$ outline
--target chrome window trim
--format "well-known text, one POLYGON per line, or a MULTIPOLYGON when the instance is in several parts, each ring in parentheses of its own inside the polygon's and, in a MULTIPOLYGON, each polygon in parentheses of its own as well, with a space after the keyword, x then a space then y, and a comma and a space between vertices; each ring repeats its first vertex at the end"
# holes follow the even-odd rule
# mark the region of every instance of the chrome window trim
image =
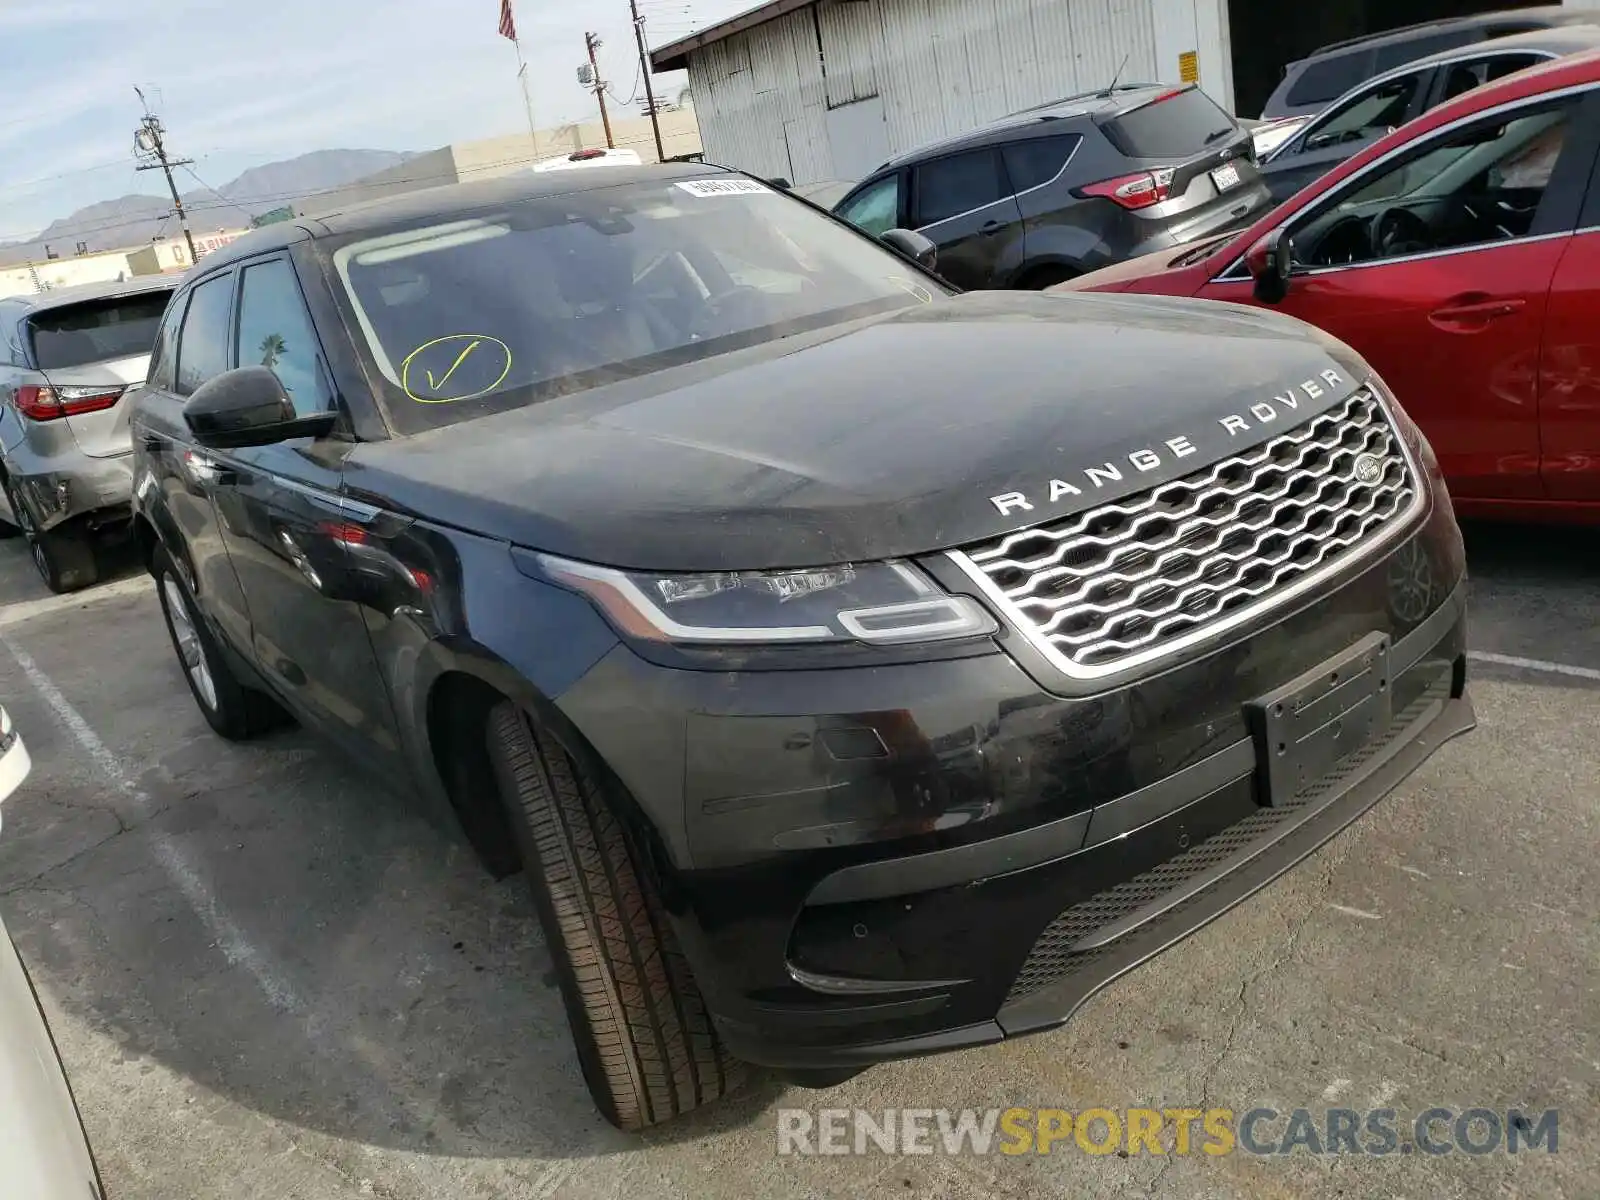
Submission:
POLYGON ((238 460, 242 468, 262 474, 274 485, 321 503, 336 507, 345 515, 359 522, 369 522, 377 519, 384 512, 381 508, 352 499, 342 493, 320 488, 274 472, 262 469, 260 465, 246 460, 238 460))
POLYGON ((1409 74, 1458 66, 1465 62, 1487 61, 1499 58, 1526 56, 1541 58, 1547 62, 1564 56, 1551 51, 1536 49, 1502 49, 1488 52, 1466 53, 1437 61, 1405 64, 1367 81, 1331 101, 1323 111, 1315 115, 1281 147, 1274 151, 1264 160, 1264 164, 1274 162, 1286 152, 1289 146, 1301 140, 1334 115, 1336 109, 1348 101, 1352 102, 1371 90, 1409 74))
MULTIPOLYGON (((1046 135, 1050 137, 1072 136, 1077 139, 1073 149, 1056 174, 1048 180, 1025 189, 1002 196, 996 200, 919 227, 915 227, 914 231, 926 235, 927 231, 947 223, 970 217, 986 210, 1052 186, 1062 178, 1084 143, 1084 135, 1075 133, 1046 135)), ((1003 157, 1000 166, 1004 171, 1003 152, 1007 145, 1019 144, 1031 139, 1019 139, 1018 142, 992 145, 986 148, 1003 157)), ((931 159, 924 163, 913 164, 909 169, 914 171, 939 160, 931 159)), ((986 147, 975 147, 958 153, 975 153, 986 147)), ((956 157, 955 153, 944 157, 956 157)))
POLYGON ((1376 399, 1414 482, 1415 495, 1409 507, 1394 517, 1371 541, 1301 577, 1286 587, 1160 646, 1138 651, 1104 665, 1082 665, 1064 656, 1042 632, 1010 616, 1013 606, 986 573, 963 550, 946 551, 947 556, 973 583, 998 619, 1024 640, 1058 671, 1076 682, 1100 683, 1135 673, 1204 643, 1222 641, 1224 635, 1306 595, 1332 579, 1370 561, 1400 539, 1415 532, 1421 517, 1431 508, 1431 482, 1405 436, 1388 392, 1373 376, 1351 392, 1350 397, 1367 388, 1376 399))
MULTIPOLYGON (((1600 83, 1587 81, 1554 91, 1533 95, 1463 116, 1430 132, 1424 137, 1396 146, 1318 197, 1317 201, 1297 212, 1276 228, 1287 230, 1326 201, 1341 194, 1398 158, 1479 121, 1543 104, 1589 93, 1600 89, 1600 83)), ((1374 262, 1313 269, 1319 274, 1368 266, 1377 266, 1486 248, 1519 244, 1548 237, 1573 236, 1574 231, 1560 231, 1554 234, 1538 235, 1534 238, 1518 238, 1447 250, 1380 260, 1374 262)), ((1248 281, 1251 277, 1245 264, 1246 248, 1223 271, 1211 278, 1212 283, 1248 281)), ((1312 271, 1299 271, 1295 275, 1307 275, 1312 271)))

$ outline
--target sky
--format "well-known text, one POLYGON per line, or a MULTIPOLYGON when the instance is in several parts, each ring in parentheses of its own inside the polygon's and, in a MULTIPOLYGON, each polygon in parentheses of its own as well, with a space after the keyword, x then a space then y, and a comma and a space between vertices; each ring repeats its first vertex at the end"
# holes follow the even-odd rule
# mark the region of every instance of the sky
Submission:
MULTIPOLYGON (((498 35, 498 0, 0 0, 0 75, 10 81, 0 111, 0 242, 24 239, 84 205, 134 192, 164 193, 160 171, 135 172, 131 137, 143 111, 133 88, 141 86, 165 124, 170 152, 195 159, 191 172, 178 172, 179 190, 221 185, 250 167, 319 149, 348 148, 425 151, 445 144, 524 131, 528 127, 512 43, 498 35)), ((576 81, 587 29, 601 35, 600 72, 621 100, 637 93, 637 55, 627 0, 512 0, 539 128, 598 116, 595 98, 576 81)), ((754 5, 755 0, 640 0, 650 45, 658 46, 754 5)), ((659 93, 674 99, 687 80, 680 73, 655 77, 659 93)))

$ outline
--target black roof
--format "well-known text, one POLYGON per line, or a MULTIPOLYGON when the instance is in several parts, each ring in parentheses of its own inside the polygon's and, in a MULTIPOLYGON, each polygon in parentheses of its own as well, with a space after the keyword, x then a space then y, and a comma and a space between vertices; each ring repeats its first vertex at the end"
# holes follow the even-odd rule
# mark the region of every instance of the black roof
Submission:
POLYGON ((371 231, 376 232, 428 218, 462 215, 530 199, 588 191, 611 186, 666 180, 694 179, 731 172, 726 168, 706 163, 631 165, 553 172, 524 171, 492 179, 413 190, 278 222, 251 232, 201 259, 202 271, 310 239, 371 231))
POLYGON ((1458 30, 1494 29, 1513 24, 1523 29, 1595 23, 1600 17, 1595 11, 1569 8, 1557 4, 1524 8, 1500 10, 1458 17, 1443 18, 1395 28, 1321 46, 1300 60, 1316 58, 1332 52, 1358 47, 1377 47, 1410 40, 1424 33, 1441 33, 1458 30))
POLYGON ((1186 89, 1173 85, 1137 84, 1119 86, 1112 92, 1103 91, 1067 97, 1016 113, 954 136, 925 144, 887 160, 878 170, 896 168, 963 149, 988 146, 1071 130, 1070 126, 1062 128, 1059 122, 1106 117, 1143 106, 1162 94, 1186 89))

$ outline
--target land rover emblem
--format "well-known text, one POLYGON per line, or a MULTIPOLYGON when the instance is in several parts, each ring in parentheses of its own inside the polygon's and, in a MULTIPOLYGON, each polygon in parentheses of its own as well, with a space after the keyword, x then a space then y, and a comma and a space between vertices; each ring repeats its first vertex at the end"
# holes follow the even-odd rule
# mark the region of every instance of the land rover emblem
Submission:
POLYGON ((1356 458, 1354 465, 1354 477, 1357 482, 1364 485, 1371 485, 1377 483, 1383 476, 1385 472, 1384 463, 1378 456, 1368 453, 1363 453, 1356 458))

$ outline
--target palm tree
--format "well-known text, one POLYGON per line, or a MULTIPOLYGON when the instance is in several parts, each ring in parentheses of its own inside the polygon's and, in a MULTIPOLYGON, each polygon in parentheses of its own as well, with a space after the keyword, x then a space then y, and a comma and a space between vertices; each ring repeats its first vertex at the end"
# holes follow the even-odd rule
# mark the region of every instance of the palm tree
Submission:
POLYGON ((282 336, 276 333, 270 333, 262 340, 259 350, 262 355, 261 364, 271 369, 275 367, 278 360, 286 350, 286 344, 282 336))

